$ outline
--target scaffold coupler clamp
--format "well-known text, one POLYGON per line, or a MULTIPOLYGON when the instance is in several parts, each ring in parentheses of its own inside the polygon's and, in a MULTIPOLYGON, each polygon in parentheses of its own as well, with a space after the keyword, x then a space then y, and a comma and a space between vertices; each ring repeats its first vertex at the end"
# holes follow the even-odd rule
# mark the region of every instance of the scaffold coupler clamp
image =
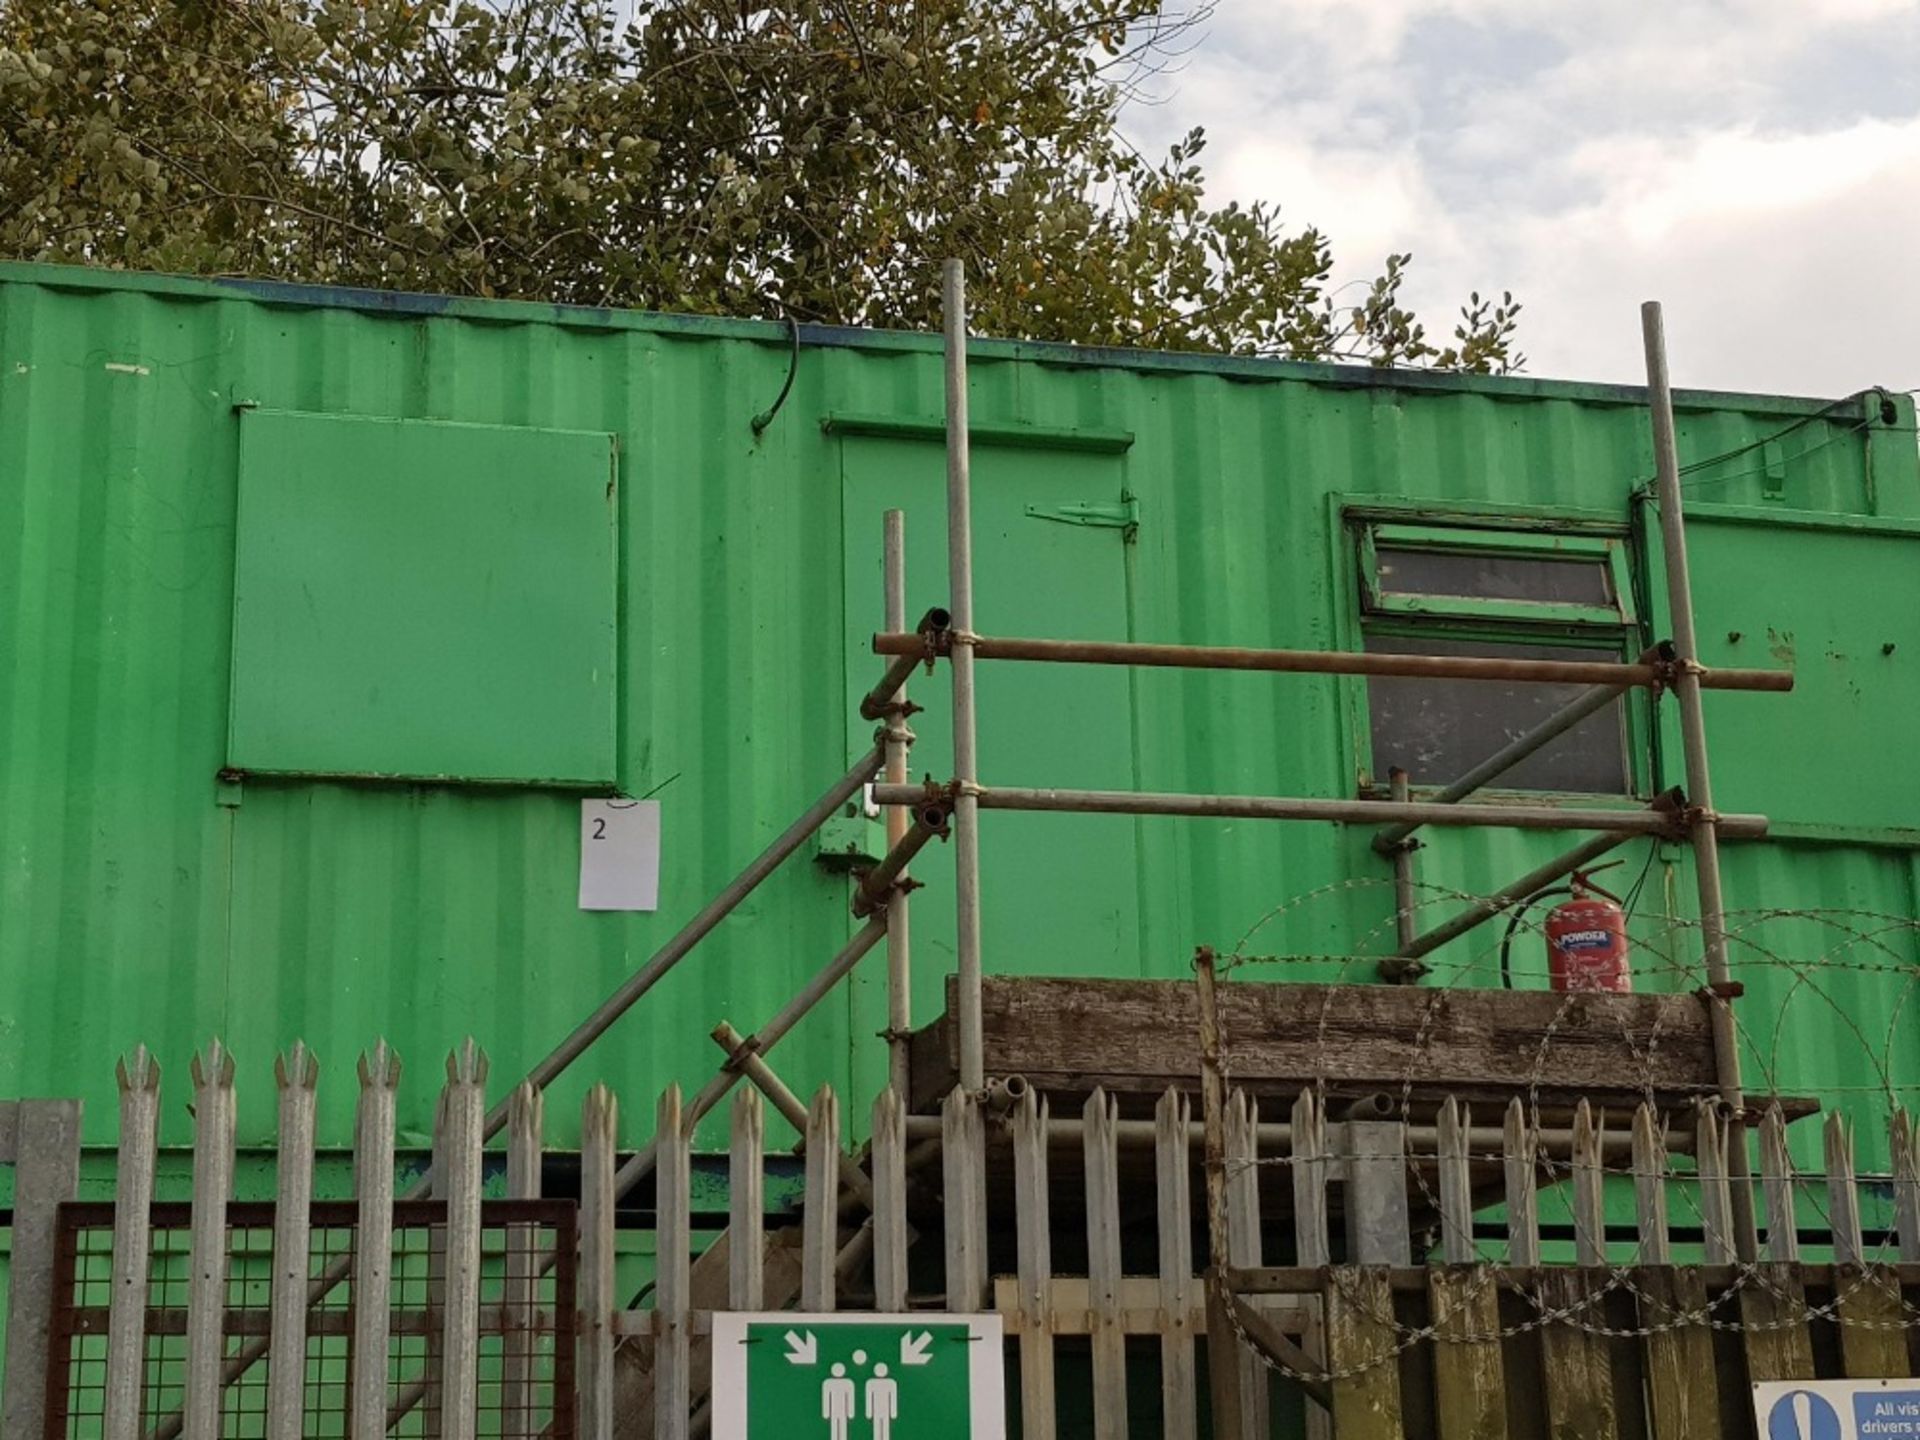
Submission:
POLYGON ((757 1034, 744 1036, 736 1045, 729 1049, 723 1068, 730 1072, 737 1073, 742 1072, 748 1061, 758 1056, 761 1048, 761 1041, 757 1034))

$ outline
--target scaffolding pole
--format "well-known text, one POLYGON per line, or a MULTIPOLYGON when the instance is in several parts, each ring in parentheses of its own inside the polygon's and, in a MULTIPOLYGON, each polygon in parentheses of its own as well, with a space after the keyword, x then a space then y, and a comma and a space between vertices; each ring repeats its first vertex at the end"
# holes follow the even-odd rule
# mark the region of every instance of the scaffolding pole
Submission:
MULTIPOLYGON (((909 898, 911 885, 903 882, 891 888, 887 902, 887 1034, 890 1085, 903 1097, 909 1090, 909 1044, 911 1024, 911 972, 909 898)), ((883 521, 883 581, 885 622, 889 630, 899 630, 905 625, 906 605, 904 513, 898 509, 886 510, 883 521)), ((911 711, 903 677, 889 698, 885 720, 885 779, 892 784, 906 782, 913 734, 910 726, 911 711)), ((890 853, 905 838, 911 822, 908 807, 894 805, 885 810, 885 832, 890 853)))
MULTIPOLYGON (((747 1053, 763 1055, 775 1047, 840 982, 884 936, 885 913, 873 916, 824 967, 817 971, 772 1019, 739 1043, 747 1053)), ((682 1123, 690 1130, 729 1093, 742 1077, 740 1062, 732 1058, 685 1104, 682 1123)), ((619 1166, 614 1178, 615 1198, 622 1198, 653 1171, 657 1158, 657 1137, 619 1166)), ((542 1259, 542 1274, 553 1262, 553 1251, 542 1259)))
MULTIPOLYGON (((1651 662, 1574 661, 1458 656, 1398 655, 1372 652, 1287 650, 1152 643, 962 636, 966 628, 956 607, 952 632, 935 645, 950 652, 956 672, 965 653, 970 669, 972 659, 1260 672, 1427 677, 1614 686, 1652 686, 1672 679, 1672 666, 1651 662)), ((1700 688, 1773 692, 1791 691, 1794 679, 1792 671, 1742 668, 1707 669, 1695 667, 1694 676, 1700 688)), ((874 654, 893 657, 925 654, 928 638, 916 633, 877 633, 872 640, 874 654)))
MULTIPOLYGON (((1397 953, 1406 957, 1416 937, 1417 905, 1414 854, 1416 843, 1409 838, 1414 826, 1404 826, 1405 833, 1391 848, 1390 853, 1394 871, 1394 888, 1397 953)), ((1391 798, 1395 804, 1410 804, 1410 777, 1404 769, 1394 766, 1390 771, 1391 798)))
MULTIPOLYGON (((975 786, 970 795, 983 810, 1154 815, 1214 818, 1323 821, 1362 824, 1396 821, 1445 826, 1485 826, 1541 830, 1594 830, 1632 834, 1683 835, 1692 811, 1560 807, 1546 804, 1455 804, 1232 795, 975 786)), ((952 786, 875 784, 873 798, 880 804, 908 804, 953 794, 957 814, 961 797, 952 786)), ((1718 831, 1731 838, 1758 839, 1767 835, 1768 818, 1754 813, 1717 816, 1718 831)))
POLYGON ((956 879, 955 892, 960 1084, 970 1092, 979 1092, 985 1085, 982 1016, 979 857, 974 669, 975 643, 972 589, 966 299, 964 265, 958 258, 945 261, 943 281, 948 535, 951 630, 946 635, 950 657, 953 725, 954 789, 953 834, 956 879))
POLYGON ((1675 654, 1673 689, 1678 703, 1687 791, 1697 808, 1689 816, 1690 839, 1694 849, 1705 968, 1711 993, 1709 1004, 1719 1089, 1729 1115, 1728 1153, 1736 1250, 1742 1262, 1755 1259, 1757 1252, 1738 1041, 1729 1006, 1736 992, 1728 965, 1718 841, 1722 827, 1713 811, 1702 699, 1703 671, 1699 664, 1662 309, 1652 300, 1641 307, 1664 566, 1675 654))

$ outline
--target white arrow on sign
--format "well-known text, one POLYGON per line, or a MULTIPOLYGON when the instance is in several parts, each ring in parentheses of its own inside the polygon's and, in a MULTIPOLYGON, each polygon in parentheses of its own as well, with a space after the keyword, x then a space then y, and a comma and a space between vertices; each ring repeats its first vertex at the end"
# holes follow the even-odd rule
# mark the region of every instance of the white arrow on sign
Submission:
POLYGON ((923 1332, 916 1338, 910 1331, 902 1334, 900 1345, 900 1363, 904 1366, 920 1366, 930 1363, 932 1356, 926 1352, 933 1338, 930 1332, 923 1332))
POLYGON ((817 1339, 812 1331, 805 1332, 804 1336, 789 1329, 783 1337, 788 1348, 784 1357, 789 1364, 811 1366, 817 1362, 817 1339))

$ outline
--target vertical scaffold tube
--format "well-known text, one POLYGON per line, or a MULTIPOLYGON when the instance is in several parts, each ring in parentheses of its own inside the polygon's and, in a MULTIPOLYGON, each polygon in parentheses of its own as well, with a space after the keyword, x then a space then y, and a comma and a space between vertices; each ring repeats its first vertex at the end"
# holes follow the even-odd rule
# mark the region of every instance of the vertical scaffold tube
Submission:
POLYGON ((951 667, 954 772, 956 784, 953 831, 956 873, 956 935, 961 1085, 972 1092, 985 1085, 981 1001, 981 957, 976 735, 973 644, 975 639, 972 593, 966 303, 964 265, 957 258, 945 263, 943 284, 949 573, 952 624, 951 667))

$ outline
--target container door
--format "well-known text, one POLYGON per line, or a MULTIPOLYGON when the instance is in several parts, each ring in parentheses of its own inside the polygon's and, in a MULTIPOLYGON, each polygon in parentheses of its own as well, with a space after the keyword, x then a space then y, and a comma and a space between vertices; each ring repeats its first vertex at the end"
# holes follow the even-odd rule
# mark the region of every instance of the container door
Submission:
MULTIPOLYGON (((1127 555, 1131 536, 1119 457, 980 446, 973 451, 974 628, 991 635, 1116 640, 1128 638, 1127 555)), ((1141 972, 1135 818, 989 811, 981 815, 983 966, 987 973, 1128 976, 1141 972)), ((1122 668, 1002 661, 977 664, 979 777, 984 785, 1135 789, 1129 671, 1122 668)), ((944 454, 940 443, 849 436, 842 442, 849 716, 883 668, 870 643, 883 618, 882 517, 889 507, 905 511, 908 627, 930 607, 948 605, 944 454)), ((937 1016, 955 959, 952 849, 935 841, 915 868, 925 887, 913 893, 911 919, 916 1026, 937 1016)), ((917 671, 908 693, 926 711, 915 717, 911 777, 952 778, 950 674, 942 664, 931 677, 917 671)), ((884 959, 878 951, 859 976, 855 1034, 884 1026, 884 959)), ((850 744, 858 746, 871 729, 856 718, 850 722, 850 744)))

